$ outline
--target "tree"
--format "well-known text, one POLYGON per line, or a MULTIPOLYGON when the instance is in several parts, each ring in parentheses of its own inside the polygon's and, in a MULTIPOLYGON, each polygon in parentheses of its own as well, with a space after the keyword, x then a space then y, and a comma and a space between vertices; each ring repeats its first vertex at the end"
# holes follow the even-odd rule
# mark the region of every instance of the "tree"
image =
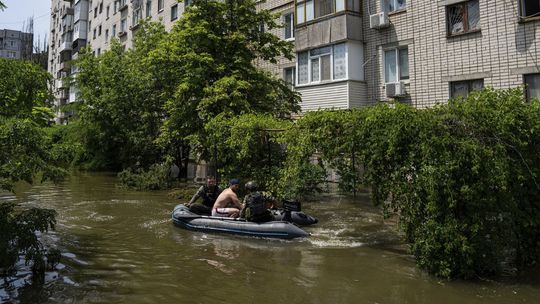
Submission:
POLYGON ((0 10, 4 10, 6 7, 6 6, 1 0, 0 2, 0 10))
MULTIPOLYGON (((49 119, 52 112, 48 107, 51 94, 48 89, 49 74, 37 65, 27 62, 0 59, 0 72, 3 76, 0 80, 0 190, 12 191, 14 183, 21 181, 32 183, 36 176, 41 175, 41 180, 51 179, 57 180, 63 177, 66 172, 57 165, 51 153, 53 149, 50 141, 43 129, 49 119)), ((54 210, 34 208, 23 210, 10 202, 0 202, 0 270, 0 276, 5 276, 13 273, 20 254, 23 254, 27 262, 32 260, 32 269, 35 274, 43 275, 45 270, 45 257, 49 255, 48 261, 52 262, 52 255, 45 250, 34 231, 46 232, 49 228, 54 228, 55 218, 54 210)))
MULTIPOLYGON (((203 0, 195 0, 174 26, 172 30, 151 54, 151 60, 156 68, 162 71, 158 75, 159 82, 163 84, 163 94, 167 100, 165 107, 167 114, 160 138, 162 144, 166 145, 179 139, 203 145, 206 152, 213 145, 206 140, 207 136, 204 127, 210 120, 220 114, 230 118, 241 114, 258 113, 266 113, 281 117, 285 117, 298 110, 299 96, 290 90, 286 83, 257 67, 256 60, 275 62, 280 55, 291 59, 292 43, 281 40, 270 32, 277 27, 276 16, 265 10, 257 11, 254 0, 227 0, 223 1, 203 0)), ((203 157, 209 156, 203 153, 203 157)))
POLYGON ((166 33, 164 27, 158 23, 143 23, 137 31, 133 48, 125 51, 120 43, 116 40, 112 41, 110 50, 96 57, 88 49, 84 50, 76 63, 80 70, 76 80, 82 102, 78 111, 82 130, 85 134, 85 148, 91 155, 96 167, 118 170, 138 165, 149 166, 160 159, 162 151, 155 143, 164 116, 163 103, 161 96, 161 84, 154 75, 155 70, 147 61, 148 53, 166 33))

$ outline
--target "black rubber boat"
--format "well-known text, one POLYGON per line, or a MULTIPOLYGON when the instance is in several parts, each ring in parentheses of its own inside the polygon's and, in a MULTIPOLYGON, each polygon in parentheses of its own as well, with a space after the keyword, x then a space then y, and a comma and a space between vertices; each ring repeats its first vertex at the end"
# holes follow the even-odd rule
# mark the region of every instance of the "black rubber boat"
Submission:
POLYGON ((309 236, 309 234, 291 222, 283 221, 274 221, 262 223, 249 222, 244 219, 239 219, 198 215, 189 211, 189 208, 181 204, 175 207, 172 213, 172 222, 176 225, 186 229, 205 232, 211 232, 235 234, 239 235, 271 238, 290 239, 309 236))

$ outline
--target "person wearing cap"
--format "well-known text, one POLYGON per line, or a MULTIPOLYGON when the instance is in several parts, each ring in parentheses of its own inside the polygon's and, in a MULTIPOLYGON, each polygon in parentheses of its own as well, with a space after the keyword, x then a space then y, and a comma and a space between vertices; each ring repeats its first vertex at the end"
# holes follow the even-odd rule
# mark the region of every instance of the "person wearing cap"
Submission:
POLYGON ((212 216, 223 217, 233 217, 235 218, 239 216, 240 212, 243 208, 242 204, 240 202, 236 193, 239 187, 239 179, 234 178, 229 181, 229 187, 223 191, 218 197, 215 202, 212 209, 212 216))

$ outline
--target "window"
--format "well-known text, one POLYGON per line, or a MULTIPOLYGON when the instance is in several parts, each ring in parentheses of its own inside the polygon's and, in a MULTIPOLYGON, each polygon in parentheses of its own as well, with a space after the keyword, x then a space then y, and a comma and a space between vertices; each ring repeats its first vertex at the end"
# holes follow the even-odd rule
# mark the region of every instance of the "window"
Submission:
POLYGON ((126 18, 122 18, 124 19, 121 19, 120 30, 120 32, 126 32, 127 28, 127 22, 126 18))
POLYGON ((188 7, 188 6, 192 5, 193 1, 194 0, 184 0, 184 7, 188 7))
POLYGON ((451 82, 450 85, 450 97, 453 98, 462 97, 466 97, 470 94, 469 93, 475 90, 479 90, 483 89, 484 85, 484 83, 483 79, 477 79, 475 80, 471 80, 451 82))
POLYGON ((116 35, 116 25, 115 23, 112 27, 112 37, 115 37, 116 35))
POLYGON ((289 14, 284 15, 284 35, 285 39, 290 39, 294 38, 294 15, 293 13, 289 13, 289 14))
POLYGON ((101 24, 100 26, 99 24, 98 31, 98 36, 101 36, 102 28, 101 24))
POLYGON ((385 83, 393 83, 398 81, 403 80, 409 79, 408 54, 408 48, 407 47, 403 48, 398 48, 386 50, 384 52, 384 73, 385 83))
MULTIPOLYGON (((314 19, 338 12, 347 10, 349 11, 360 12, 360 4, 359 0, 298 0, 296 4, 297 24, 303 23, 314 19)), ((404 1, 404 0, 393 0, 396 1, 404 1)))
POLYGON ((176 4, 171 7, 171 21, 173 21, 177 19, 178 17, 178 5, 176 4))
POLYGON ((97 50, 97 56, 100 56, 101 52, 101 50, 99 47, 97 50))
POLYGON ((133 9, 132 20, 132 25, 135 26, 139 23, 140 19, 142 19, 142 11, 140 6, 138 7, 133 9))
POLYGON ((296 68, 294 67, 288 67, 290 68, 285 68, 284 71, 283 78, 284 76, 284 81, 291 85, 293 87, 295 84, 295 80, 296 68))
POLYGON ((406 0, 383 0, 383 7, 386 12, 393 12, 402 10, 406 9, 406 0))
POLYGON ((93 39, 96 39, 96 34, 97 30, 95 27, 93 30, 93 39))
POLYGON ((117 0, 118 1, 114 1, 113 12, 115 15, 118 11, 119 5, 119 1, 117 0))
POLYGON ((103 10, 103 2, 101 2, 99 6, 99 13, 101 14, 103 10))
POLYGON ((108 20, 110 13, 110 6, 109 4, 106 8, 106 17, 108 20))
POLYGON ((107 43, 109 38, 109 31, 107 28, 105 31, 105 43, 107 43))
POLYGON ((146 3, 146 17, 150 17, 151 16, 151 12, 152 2, 149 0, 146 3))
POLYGON ((328 46, 304 52, 298 53, 298 84, 302 84, 317 83, 323 81, 345 79, 347 76, 346 44, 343 43, 332 46, 328 46))
POLYGON ((98 8, 99 7, 95 7, 94 10, 94 18, 97 18, 98 8))
POLYGON ((531 74, 527 75, 524 75, 524 80, 526 87, 526 97, 527 101, 531 101, 534 98, 540 100, 540 74, 531 74))
POLYGON ((521 0, 521 17, 523 18, 540 17, 540 1, 536 0, 521 0))
POLYGON ((10 58, 16 58, 16 52, 10 51, 7 52, 7 57, 10 58))
POLYGON ((163 11, 164 7, 164 0, 158 0, 158 12, 159 12, 163 11))
POLYGON ((448 35, 456 35, 464 33, 476 31, 480 29, 480 19, 479 0, 471 0, 473 1, 468 1, 449 6, 447 8, 447 13, 448 35))

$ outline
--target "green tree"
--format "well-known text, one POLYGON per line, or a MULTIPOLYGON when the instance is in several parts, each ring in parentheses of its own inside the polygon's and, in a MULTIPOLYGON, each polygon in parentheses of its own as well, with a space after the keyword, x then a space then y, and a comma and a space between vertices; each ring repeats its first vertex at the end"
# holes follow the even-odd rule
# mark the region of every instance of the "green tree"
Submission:
MULTIPOLYGON (((257 67, 257 62, 269 61, 275 63, 279 56, 291 57, 292 43, 281 40, 270 32, 279 25, 275 21, 277 16, 266 10, 257 10, 253 0, 195 0, 174 26, 171 32, 151 54, 151 59, 155 67, 161 71, 159 80, 164 86, 163 94, 167 100, 165 107, 167 114, 160 138, 162 143, 167 144, 179 139, 202 145, 206 151, 213 145, 206 140, 205 124, 218 115, 231 118, 238 115, 253 113, 268 113, 280 117, 287 116, 298 110, 299 96, 290 90, 286 83, 257 67)), ((203 158, 207 158, 208 154, 203 154, 203 158)))
MULTIPOLYGON (((51 95, 48 89, 49 74, 36 65, 26 62, 0 59, 0 71, 3 75, 0 81, 0 190, 12 191, 14 183, 21 181, 32 183, 38 175, 43 180, 49 179, 57 180, 63 177, 66 172, 57 165, 51 153, 52 147, 50 139, 46 134, 43 127, 50 118, 51 111, 47 106, 51 95)), ((44 232, 54 227, 55 219, 55 214, 54 210, 34 208, 23 210, 10 202, 0 202, 0 270, 1 277, 15 272, 14 266, 22 253, 27 262, 32 261, 32 269, 34 273, 43 275, 45 270, 45 256, 52 263, 53 255, 57 257, 58 253, 47 252, 37 237, 35 231, 44 232)))
POLYGON ((0 58, 0 73, 2 76, 0 79, 0 116, 5 117, 28 118, 43 126, 53 117, 53 113, 50 108, 53 98, 50 88, 52 79, 48 72, 39 66, 25 61, 11 60, 0 58))
POLYGON ((160 92, 162 84, 156 78, 154 74, 156 70, 150 64, 147 58, 148 54, 157 43, 166 33, 163 26, 158 23, 143 23, 137 31, 132 49, 125 51, 122 45, 116 40, 111 41, 111 49, 96 57, 87 49, 81 53, 80 59, 76 63, 80 70, 76 80, 82 102, 78 108, 81 130, 84 134, 84 145, 93 163, 92 167, 103 168, 118 170, 138 165, 147 166, 156 162, 160 158, 162 151, 155 143, 164 116, 163 103, 160 92))
POLYGON ((1 0, 0 2, 0 10, 4 10, 6 7, 6 6, 1 0))

